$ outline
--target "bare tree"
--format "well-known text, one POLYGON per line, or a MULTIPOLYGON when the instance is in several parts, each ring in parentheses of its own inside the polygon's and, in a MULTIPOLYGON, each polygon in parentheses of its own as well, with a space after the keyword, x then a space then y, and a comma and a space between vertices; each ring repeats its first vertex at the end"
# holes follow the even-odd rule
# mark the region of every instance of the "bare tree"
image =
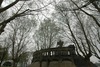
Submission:
POLYGON ((40 23, 40 26, 38 30, 36 30, 36 31, 33 37, 34 37, 35 43, 36 41, 37 46, 36 46, 38 50, 40 49, 44 49, 54 47, 55 45, 55 40, 56 42, 59 35, 60 29, 60 28, 56 26, 56 25, 53 20, 47 19, 42 22, 44 23, 40 23))
POLYGON ((10 46, 7 41, 7 39, 4 39, 4 40, 0 42, 0 67, 1 67, 3 61, 8 59, 9 57, 8 53, 10 46))
MULTIPOLYGON (((97 9, 97 12, 96 11, 93 12, 94 14, 89 14, 89 12, 87 12, 84 9, 80 8, 75 2, 71 0, 73 4, 75 4, 77 6, 77 8, 79 8, 80 9, 80 13, 82 11, 83 13, 86 14, 87 16, 90 16, 88 18, 91 19, 92 21, 90 21, 91 22, 91 26, 90 25, 87 25, 88 27, 86 27, 87 29, 84 30, 89 32, 87 33, 86 37, 88 38, 89 40, 88 40, 91 43, 90 46, 92 47, 92 49, 94 49, 94 51, 93 52, 95 52, 94 54, 96 54, 96 52, 95 51, 97 51, 98 50, 98 48, 96 48, 97 50, 95 50, 95 47, 98 46, 100 43, 99 43, 99 39, 98 38, 99 38, 99 36, 95 38, 95 41, 94 40, 95 35, 98 35, 100 32, 99 31, 100 30, 99 27, 100 27, 99 19, 98 18, 100 15, 99 13, 100 13, 99 3, 100 3, 100 1, 97 0, 97 1, 94 0, 94 1, 91 1, 91 0, 88 1, 94 6, 95 9, 97 9), (97 26, 93 22, 95 22, 97 24, 97 26), (97 32, 95 34, 92 33, 97 32), (94 12, 96 12, 97 14, 94 13, 94 12), (96 28, 98 31, 95 30, 96 28), (98 16, 95 16, 95 15, 98 15, 98 16), (92 30, 91 33, 90 30, 92 30), (96 4, 97 2, 98 4, 96 4), (93 30, 94 27, 94 30, 93 30), (89 29, 87 30, 87 29, 89 29), (97 33, 99 33, 97 34, 97 33), (99 12, 99 13, 98 12, 99 12), (92 19, 93 19, 93 20, 92 19), (98 40, 98 41, 97 40, 98 40), (98 44, 98 45, 97 44, 98 44)), ((78 18, 81 19, 80 21, 82 21, 81 25, 84 21, 82 21, 82 18, 80 18, 80 16, 78 18)), ((84 25, 83 28, 85 28, 84 25)), ((87 8, 89 8, 88 6, 87 8)), ((77 14, 76 15, 78 16, 77 14)), ((90 23, 88 22, 88 23, 90 23)), ((92 7, 93 8, 93 7, 92 7)), ((90 10, 91 11, 91 10, 90 10)), ((76 12, 75 13, 76 13, 76 12)), ((92 53, 92 52, 91 52, 92 53)), ((98 52, 97 53, 98 53, 98 52)))
POLYGON ((21 54, 20 58, 19 63, 21 67, 27 67, 30 56, 29 58, 29 52, 25 52, 21 54))
POLYGON ((20 61, 20 58, 22 55, 23 54, 26 52, 27 48, 26 46, 31 43, 30 37, 30 33, 32 29, 32 26, 29 25, 31 25, 30 21, 28 24, 26 20, 24 22, 22 19, 18 18, 17 21, 12 22, 10 25, 10 32, 8 36, 8 41, 11 46, 10 49, 11 49, 10 53, 11 51, 11 57, 13 61, 13 67, 16 67, 17 63, 20 61), (25 23, 26 22, 26 24, 22 24, 25 23), (15 23, 18 22, 20 23, 15 23))
POLYGON ((66 24, 62 24, 67 28, 67 31, 70 31, 70 36, 68 32, 67 34, 70 39, 74 44, 75 45, 77 54, 82 57, 87 61, 90 62, 90 57, 94 55, 98 57, 100 56, 98 55, 99 49, 96 47, 99 46, 100 42, 99 44, 99 36, 95 36, 100 34, 99 29, 100 31, 99 26, 96 22, 95 24, 96 20, 99 24, 99 20, 98 22, 97 19, 99 17, 95 17, 92 15, 91 14, 87 15, 88 13, 84 10, 80 8, 79 11, 73 10, 73 7, 76 7, 74 6, 78 7, 79 5, 80 4, 76 5, 76 2, 78 3, 80 1, 73 2, 72 0, 70 1, 72 2, 66 1, 62 1, 62 4, 60 1, 59 5, 56 5, 56 9, 57 11, 60 15, 61 16, 57 16, 61 18, 62 16, 62 21, 60 21, 65 23, 66 24), (73 6, 72 4, 74 3, 75 5, 73 6), (70 7, 70 11, 69 9, 70 7), (92 16, 89 16, 90 15, 92 16))
MULTIPOLYGON (((18 13, 20 10, 19 8, 18 12, 15 13, 15 15, 11 15, 13 16, 6 18, 8 19, 4 19, 4 21, 0 21, 0 28, 1 26, 0 31, 0 35, 4 30, 4 29, 7 24, 8 23, 12 20, 16 19, 14 18, 20 16, 21 13, 18 14, 18 13)), ((16 0, 10 4, 5 7, 2 7, 1 5, 3 4, 4 0, 0 0, 0 15, 1 14, 9 9, 18 3, 20 0, 16 0)))
MULTIPOLYGON (((0 34, 3 32, 4 32, 4 29, 7 25, 9 23, 16 18, 18 17, 26 16, 26 15, 34 15, 34 13, 32 13, 33 11, 38 12, 41 11, 42 8, 46 7, 47 5, 44 6, 40 8, 36 8, 35 10, 33 7, 31 8, 29 7, 29 5, 31 3, 31 4, 34 4, 34 1, 33 0, 16 0, 15 1, 4 7, 1 6, 3 4, 3 2, 5 2, 5 0, 0 0, 0 14, 4 13, 4 12, 9 12, 9 11, 13 13, 10 13, 10 16, 4 16, 3 18, 8 17, 5 19, 4 20, 0 20, 0 34), (8 10, 10 10, 8 11, 8 10), (13 9, 12 9, 13 8, 13 9)), ((33 5, 32 5, 33 6, 33 5)), ((35 6, 34 6, 35 7, 35 6)))

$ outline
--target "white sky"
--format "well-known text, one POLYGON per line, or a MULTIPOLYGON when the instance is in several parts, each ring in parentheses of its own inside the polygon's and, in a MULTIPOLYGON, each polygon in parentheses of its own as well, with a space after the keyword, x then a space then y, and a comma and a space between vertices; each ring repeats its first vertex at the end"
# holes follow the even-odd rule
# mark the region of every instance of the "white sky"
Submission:
POLYGON ((94 63, 99 62, 99 59, 94 56, 93 56, 89 59, 94 63))

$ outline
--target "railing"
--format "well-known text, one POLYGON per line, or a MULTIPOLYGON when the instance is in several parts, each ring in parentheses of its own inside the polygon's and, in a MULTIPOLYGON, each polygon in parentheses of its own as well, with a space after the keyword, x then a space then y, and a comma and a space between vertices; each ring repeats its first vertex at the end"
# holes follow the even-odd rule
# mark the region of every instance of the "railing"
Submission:
POLYGON ((47 60, 55 60, 53 59, 57 60, 62 59, 66 59, 71 58, 71 55, 75 55, 75 49, 73 48, 63 47, 59 47, 57 48, 51 48, 39 50, 33 53, 33 61, 47 60))

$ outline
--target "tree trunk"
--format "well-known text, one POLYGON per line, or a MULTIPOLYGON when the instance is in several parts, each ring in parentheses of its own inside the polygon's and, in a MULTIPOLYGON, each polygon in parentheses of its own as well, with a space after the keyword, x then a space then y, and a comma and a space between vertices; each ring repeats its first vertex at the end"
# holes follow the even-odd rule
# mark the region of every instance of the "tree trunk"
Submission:
POLYGON ((13 61, 13 67, 17 67, 17 63, 13 61))
POLYGON ((40 67, 42 67, 42 61, 40 61, 40 67))
POLYGON ((0 62, 0 67, 1 67, 1 63, 0 62))
POLYGON ((3 0, 0 0, 0 9, 3 1, 3 0))
POLYGON ((94 67, 92 62, 88 61, 87 62, 87 67, 94 67))

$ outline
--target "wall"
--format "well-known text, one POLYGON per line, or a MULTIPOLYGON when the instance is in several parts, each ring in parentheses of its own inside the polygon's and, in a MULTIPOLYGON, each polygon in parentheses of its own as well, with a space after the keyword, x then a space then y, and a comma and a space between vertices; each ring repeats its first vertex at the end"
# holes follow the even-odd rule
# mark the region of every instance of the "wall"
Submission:
MULTIPOLYGON (((68 61, 61 61, 63 62, 59 61, 60 62, 56 61, 52 61, 51 63, 50 61, 49 66, 47 66, 48 63, 46 62, 42 62, 42 67, 72 67, 76 67, 72 62, 68 61)), ((40 67, 40 63, 38 62, 34 62, 36 63, 32 63, 31 65, 28 66, 31 67, 40 67)))

